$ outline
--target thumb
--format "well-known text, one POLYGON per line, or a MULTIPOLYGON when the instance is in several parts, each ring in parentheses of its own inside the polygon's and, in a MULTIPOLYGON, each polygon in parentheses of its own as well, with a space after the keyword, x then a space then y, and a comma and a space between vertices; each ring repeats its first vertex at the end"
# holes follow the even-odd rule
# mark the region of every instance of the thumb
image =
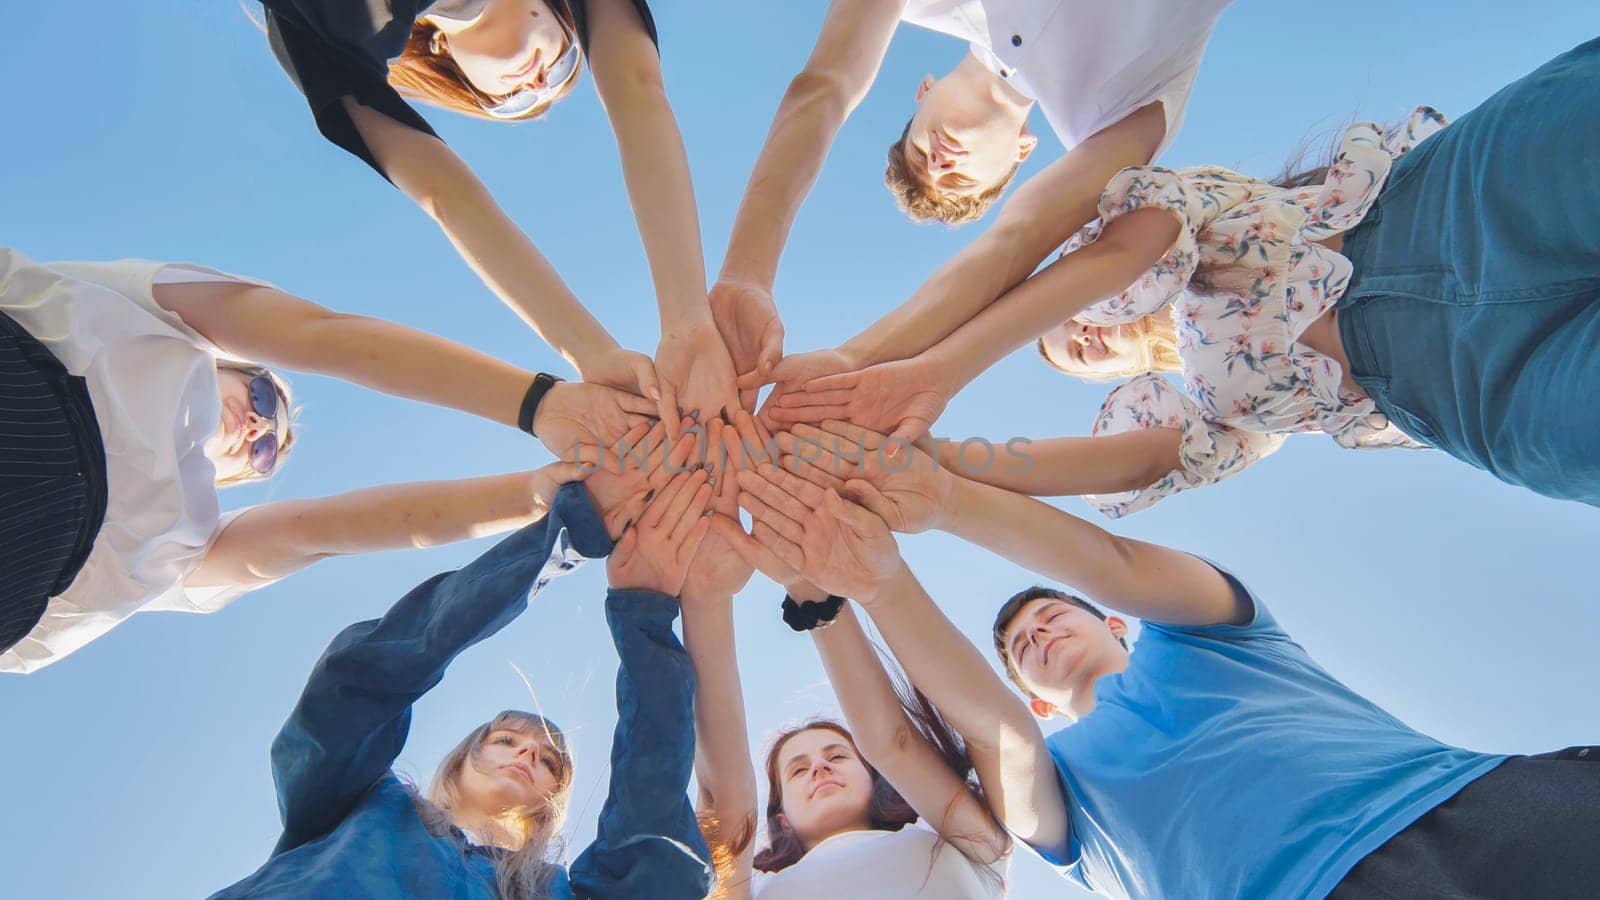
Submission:
MULTIPOLYGON (((886 520, 893 507, 884 495, 870 482, 860 479, 849 479, 844 486, 844 494, 850 498, 858 509, 863 508, 870 513, 886 520)), ((842 521, 850 505, 844 502, 843 498, 839 498, 839 504, 831 509, 842 521)), ((830 491, 836 498, 840 495, 830 491)))
POLYGON ((910 417, 902 421, 888 439, 889 447, 888 453, 891 458, 898 458, 901 453, 905 452, 905 445, 914 445, 916 441, 925 436, 931 427, 931 423, 917 417, 910 417))
POLYGON ((568 461, 563 461, 546 465, 542 471, 558 486, 569 482, 582 481, 595 471, 594 465, 588 462, 568 461))
POLYGON ((767 361, 758 362, 757 367, 749 372, 736 376, 736 386, 742 390, 756 390, 777 380, 772 375, 774 363, 767 361))

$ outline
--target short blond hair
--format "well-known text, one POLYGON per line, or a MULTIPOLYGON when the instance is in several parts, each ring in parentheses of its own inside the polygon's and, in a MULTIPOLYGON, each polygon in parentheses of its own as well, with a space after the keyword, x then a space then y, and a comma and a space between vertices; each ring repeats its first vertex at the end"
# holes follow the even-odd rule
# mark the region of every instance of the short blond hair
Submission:
POLYGON ((916 222, 938 221, 951 226, 978 220, 1000 196, 1013 179, 1021 163, 1017 163, 997 185, 975 196, 960 196, 941 193, 932 185, 913 175, 906 158, 905 145, 911 124, 909 119, 900 137, 889 146, 885 182, 900 209, 916 222))

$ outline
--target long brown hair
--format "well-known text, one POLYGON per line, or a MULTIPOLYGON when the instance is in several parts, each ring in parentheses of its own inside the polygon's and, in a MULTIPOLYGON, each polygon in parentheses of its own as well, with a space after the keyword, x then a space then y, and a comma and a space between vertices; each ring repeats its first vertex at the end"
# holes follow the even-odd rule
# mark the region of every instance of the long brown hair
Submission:
POLYGON ((418 814, 428 831, 439 837, 456 837, 463 831, 452 812, 460 805, 459 782, 463 766, 475 764, 484 742, 496 729, 543 736, 557 751, 556 787, 544 802, 532 808, 512 810, 474 830, 472 837, 480 843, 502 845, 505 849, 494 858, 498 896, 509 900, 542 900, 551 896, 549 883, 560 866, 549 860, 568 808, 573 780, 572 758, 563 734, 555 724, 537 714, 507 709, 468 734, 442 759, 424 796, 412 786, 411 791, 418 814))
MULTIPOLYGON (((579 81, 582 64, 552 96, 517 116, 504 119, 490 116, 482 106, 496 99, 477 90, 464 75, 440 40, 442 35, 437 27, 420 16, 414 23, 406 45, 400 57, 389 65, 388 80, 400 93, 457 113, 493 121, 527 120, 540 117, 555 103, 564 98, 579 81)), ((568 5, 562 0, 549 0, 550 10, 564 23, 568 34, 577 35, 576 22, 568 5)))
MULTIPOLYGON (((814 729, 830 730, 846 739, 854 750, 855 744, 851 732, 837 720, 818 717, 781 731, 772 742, 766 758, 768 797, 765 813, 768 844, 755 855, 754 868, 766 872, 777 872, 798 862, 807 852, 803 841, 782 816, 782 797, 778 763, 783 745, 795 735, 814 729)), ((901 674, 891 668, 891 676, 903 710, 922 737, 930 742, 949 768, 967 783, 967 789, 987 808, 987 803, 964 742, 923 693, 909 685, 901 674)), ((919 814, 882 775, 856 750, 870 776, 872 789, 868 809, 869 827, 874 830, 897 831, 918 820, 919 814)))

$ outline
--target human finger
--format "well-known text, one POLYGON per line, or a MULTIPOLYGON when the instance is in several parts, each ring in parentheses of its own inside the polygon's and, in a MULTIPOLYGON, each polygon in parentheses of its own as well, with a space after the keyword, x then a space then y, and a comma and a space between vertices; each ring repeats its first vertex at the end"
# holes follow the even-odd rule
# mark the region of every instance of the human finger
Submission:
POLYGON ((801 460, 796 457, 787 455, 781 458, 781 468, 794 473, 809 482, 822 488, 832 487, 836 489, 842 487, 845 483, 844 479, 811 462, 801 460))
POLYGON ((843 389, 816 391, 811 389, 809 383, 805 390, 785 394, 779 401, 779 406, 786 407, 800 407, 838 405, 848 404, 854 396, 854 391, 843 389))
POLYGON ((769 471, 763 470, 760 474, 784 493, 797 500, 799 505, 807 510, 818 509, 823 501, 823 490, 794 474, 772 465, 769 471))
POLYGON ((679 546, 685 539, 688 533, 695 526, 695 520, 705 518, 713 493, 712 487, 702 481, 693 495, 678 512, 677 517, 667 519, 665 524, 668 528, 668 540, 674 546, 679 546))
POLYGON ((740 484, 742 490, 752 494, 768 505, 789 518, 798 521, 802 520, 810 510, 798 497, 775 480, 779 477, 785 475, 774 466, 764 466, 756 473, 747 473, 747 477, 741 477, 740 484))
POLYGON ((710 530, 712 521, 711 516, 703 514, 690 520, 687 533, 675 540, 677 563, 686 570, 692 561, 710 530))
MULTIPOLYGON (((773 508, 754 493, 742 489, 737 499, 739 506, 750 513, 754 521, 767 523, 771 527, 798 543, 803 537, 804 529, 798 521, 773 508)), ((740 481, 746 477, 742 473, 740 481)))
POLYGON ((772 421, 780 423, 815 423, 830 419, 846 418, 850 416, 849 407, 840 405, 788 406, 780 405, 768 410, 768 416, 772 421))
POLYGON ((684 472, 673 476, 663 488, 656 490, 655 496, 641 517, 639 524, 650 529, 658 528, 665 517, 668 509, 678 496, 683 493, 693 476, 698 473, 684 472))
POLYGON ((770 527, 765 527, 765 523, 758 522, 753 531, 752 538, 768 550, 787 567, 797 573, 802 572, 804 567, 804 554, 800 544, 787 538, 770 527))

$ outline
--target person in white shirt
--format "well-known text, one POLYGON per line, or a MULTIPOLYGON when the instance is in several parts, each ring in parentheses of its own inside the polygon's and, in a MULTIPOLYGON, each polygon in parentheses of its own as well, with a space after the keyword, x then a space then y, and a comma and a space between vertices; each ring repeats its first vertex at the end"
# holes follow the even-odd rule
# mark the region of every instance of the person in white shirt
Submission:
MULTIPOLYGON (((1011 843, 991 814, 963 744, 926 699, 908 689, 899 691, 847 603, 805 582, 790 565, 752 542, 729 538, 725 528, 708 536, 684 586, 684 636, 701 690, 696 699, 696 767, 703 829, 719 863, 718 900, 846 897, 882 900, 957 900, 1003 897, 1011 843), (847 722, 817 718, 778 734, 766 756, 765 844, 751 854, 757 801, 733 639, 731 599, 757 569, 786 588, 784 620, 794 629, 811 633, 847 722)), ((774 462, 764 454, 773 441, 750 414, 740 411, 729 429, 709 423, 707 447, 723 447, 714 520, 736 530, 739 505, 755 513, 761 505, 745 488, 774 462)))
MULTIPOLYGON (((214 612, 246 593, 329 556, 449 542, 509 530, 544 514, 539 471, 453 481, 388 485, 317 499, 281 501, 223 513, 217 488, 274 475, 295 442, 288 387, 267 365, 335 376, 384 392, 448 406, 530 431, 570 462, 554 470, 561 482, 585 477, 573 446, 646 439, 655 403, 608 386, 556 382, 423 332, 370 318, 339 314, 259 282, 189 265, 141 261, 42 264, 0 247, 0 408, 0 491, 0 672, 34 672, 74 652, 140 610, 214 612)), ((616 466, 589 483, 606 513, 627 518, 630 506, 642 506, 644 474, 616 466)))
POLYGON ((1177 134, 1210 32, 1229 0, 1131 0, 1111 5, 1078 0, 838 0, 830 5, 814 50, 782 100, 743 197, 711 303, 714 316, 733 357, 747 409, 761 384, 779 383, 767 406, 774 421, 785 421, 775 401, 815 378, 916 355, 1030 276, 1048 254, 1095 216, 1095 202, 1108 179, 1127 166, 1150 164, 1177 134), (782 358, 783 330, 772 295, 780 255, 793 222, 844 120, 867 93, 901 21, 923 26, 967 41, 969 51, 943 79, 925 78, 916 88, 916 113, 890 148, 889 185, 912 218, 957 223, 977 219, 996 200, 1037 143, 1025 121, 1036 102, 1067 151, 1016 190, 987 231, 937 271, 905 304, 838 348, 782 358))

